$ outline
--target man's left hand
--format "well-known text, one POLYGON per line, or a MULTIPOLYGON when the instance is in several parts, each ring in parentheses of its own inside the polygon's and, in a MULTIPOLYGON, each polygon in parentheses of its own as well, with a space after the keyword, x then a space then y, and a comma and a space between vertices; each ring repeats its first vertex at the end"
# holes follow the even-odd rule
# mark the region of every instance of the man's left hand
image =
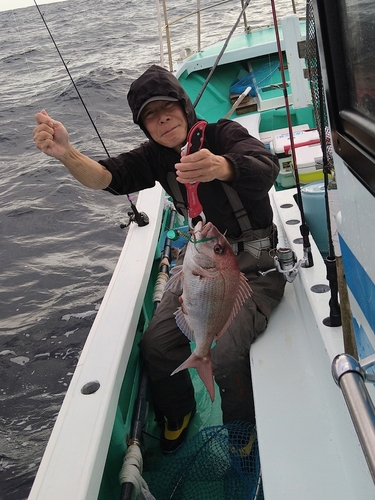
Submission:
POLYGON ((215 155, 207 149, 202 149, 186 156, 182 156, 180 162, 175 165, 177 178, 177 181, 185 184, 195 182, 209 182, 215 179, 227 182, 230 182, 234 180, 235 174, 233 165, 225 158, 221 156, 215 155))

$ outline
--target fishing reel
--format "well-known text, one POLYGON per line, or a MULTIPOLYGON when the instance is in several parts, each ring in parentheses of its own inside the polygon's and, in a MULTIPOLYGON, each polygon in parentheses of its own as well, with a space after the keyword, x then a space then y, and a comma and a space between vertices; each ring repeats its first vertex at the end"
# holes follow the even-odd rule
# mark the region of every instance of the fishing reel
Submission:
POLYGON ((289 282, 293 282, 297 274, 299 269, 303 263, 304 258, 297 261, 297 257, 290 247, 280 247, 275 250, 274 261, 276 268, 280 273, 284 274, 285 278, 289 282))
POLYGON ((131 203, 131 205, 132 211, 127 212, 128 218, 128 219, 126 223, 121 223, 119 228, 123 229, 127 227, 133 222, 135 222, 138 226, 142 227, 148 224, 149 224, 149 217, 143 212, 138 212, 138 211, 133 203, 131 203))
POLYGON ((271 272, 277 271, 283 274, 285 278, 289 283, 293 282, 298 273, 300 267, 304 265, 306 259, 304 257, 298 261, 295 252, 291 248, 287 247, 281 247, 273 250, 273 256, 275 267, 264 272, 258 270, 257 275, 264 276, 271 272))

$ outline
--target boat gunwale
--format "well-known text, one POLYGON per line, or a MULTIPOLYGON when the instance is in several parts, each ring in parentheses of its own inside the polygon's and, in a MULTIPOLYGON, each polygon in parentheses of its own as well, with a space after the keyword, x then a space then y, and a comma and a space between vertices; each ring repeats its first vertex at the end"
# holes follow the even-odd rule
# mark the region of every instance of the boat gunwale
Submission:
POLYGON ((153 188, 145 190, 139 194, 137 204, 138 210, 149 214, 150 221, 149 225, 140 227, 135 224, 131 225, 114 272, 82 352, 50 437, 28 499, 63 500, 70 499, 91 500, 97 497, 106 460, 123 379, 134 340, 158 240, 165 195, 161 186, 158 184, 153 188), (93 394, 85 395, 80 390, 87 382, 100 381, 100 388, 93 394), (126 289, 129 297, 124 300, 126 289))

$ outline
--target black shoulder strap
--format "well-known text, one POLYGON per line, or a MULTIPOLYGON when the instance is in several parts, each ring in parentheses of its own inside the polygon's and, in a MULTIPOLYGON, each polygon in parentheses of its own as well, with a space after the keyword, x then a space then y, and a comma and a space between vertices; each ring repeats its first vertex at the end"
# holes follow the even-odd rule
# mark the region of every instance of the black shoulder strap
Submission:
POLYGON ((188 218, 188 212, 187 207, 182 195, 178 181, 176 179, 176 174, 173 172, 167 172, 167 181, 172 193, 174 199, 174 203, 176 208, 179 212, 183 214, 186 219, 188 218))
POLYGON ((241 235, 239 239, 245 241, 249 238, 252 233, 252 227, 248 215, 236 190, 227 184, 223 182, 221 183, 231 204, 234 214, 241 229, 241 235))
MULTIPOLYGON (((235 189, 230 186, 226 183, 222 182, 223 188, 231 204, 234 213, 240 226, 242 233, 240 239, 247 239, 250 235, 252 228, 248 215, 240 199, 238 194, 235 189)), ((212 123, 208 124, 205 130, 205 134, 210 146, 210 150, 215 154, 221 154, 216 151, 216 139, 215 134, 217 123, 212 123)))

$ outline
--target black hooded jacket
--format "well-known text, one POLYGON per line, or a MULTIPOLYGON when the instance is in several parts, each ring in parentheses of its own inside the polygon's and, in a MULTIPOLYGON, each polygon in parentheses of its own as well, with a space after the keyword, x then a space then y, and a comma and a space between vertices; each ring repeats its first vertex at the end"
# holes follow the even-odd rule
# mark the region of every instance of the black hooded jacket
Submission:
POLYGON ((159 66, 153 65, 140 77, 131 84, 127 97, 129 105, 132 111, 134 123, 139 125, 148 138, 150 137, 147 131, 143 126, 141 121, 137 119, 140 110, 144 102, 153 97, 157 97, 161 95, 171 97, 178 100, 182 105, 186 115, 189 129, 196 123, 197 119, 194 108, 190 99, 174 75, 167 70, 159 66))
MULTIPOLYGON (((158 180, 168 194, 173 195, 167 179, 169 171, 175 173, 174 165, 179 162, 180 156, 175 150, 160 145, 151 139, 137 118, 142 104, 150 98, 162 95, 178 99, 185 111, 189 128, 195 123, 197 119, 192 103, 178 81, 169 71, 157 66, 152 66, 131 85, 128 95, 128 101, 133 113, 133 119, 149 137, 149 141, 137 148, 113 158, 99 161, 112 173, 112 181, 107 190, 115 194, 133 193, 154 186, 158 180)), ((246 129, 236 122, 224 119, 215 124, 208 124, 203 147, 208 148, 212 153, 225 157, 235 167, 235 180, 228 184, 236 190, 249 217, 253 229, 264 229, 271 225, 273 216, 268 193, 274 182, 279 171, 278 159, 268 151, 260 141, 249 135, 246 129)), ((212 222, 218 229, 229 237, 238 238, 241 231, 229 200, 226 195, 221 181, 215 180, 210 182, 200 183, 198 187, 198 196, 207 220, 212 222)), ((183 198, 187 201, 185 185, 181 184, 180 188, 183 198)))

